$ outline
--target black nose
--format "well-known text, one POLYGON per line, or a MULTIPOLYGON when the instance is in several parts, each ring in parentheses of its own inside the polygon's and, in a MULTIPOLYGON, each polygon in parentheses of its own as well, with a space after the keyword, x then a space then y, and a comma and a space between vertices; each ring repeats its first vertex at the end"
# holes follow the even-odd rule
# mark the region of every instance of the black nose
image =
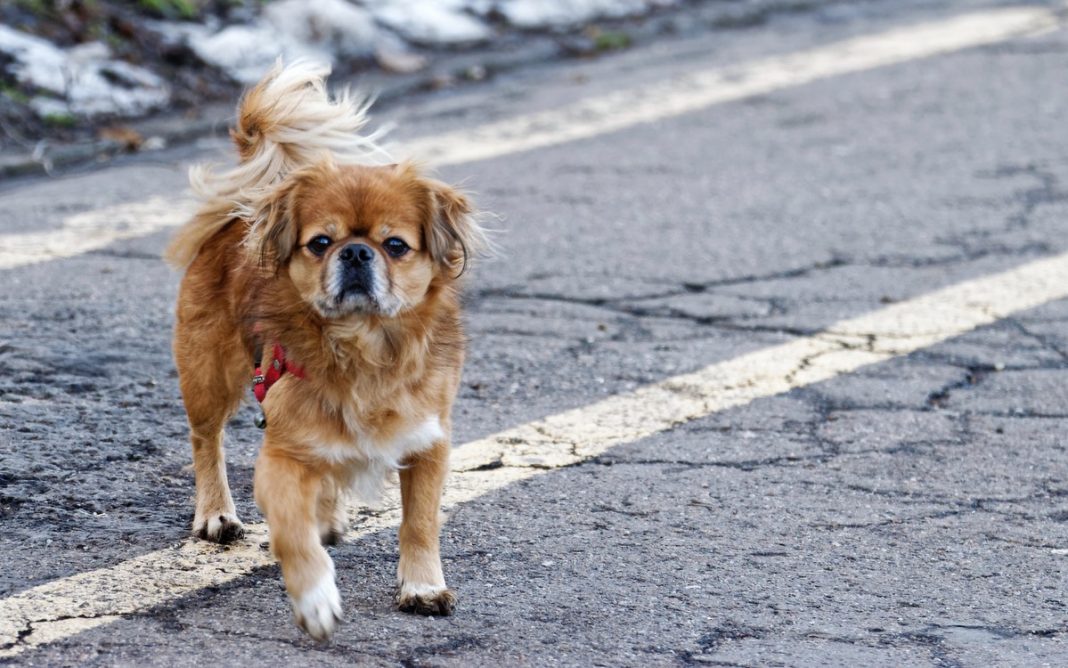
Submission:
POLYGON ((374 258, 374 252, 367 244, 357 243, 345 246, 339 253, 339 258, 346 264, 352 266, 359 266, 368 264, 372 262, 374 258))

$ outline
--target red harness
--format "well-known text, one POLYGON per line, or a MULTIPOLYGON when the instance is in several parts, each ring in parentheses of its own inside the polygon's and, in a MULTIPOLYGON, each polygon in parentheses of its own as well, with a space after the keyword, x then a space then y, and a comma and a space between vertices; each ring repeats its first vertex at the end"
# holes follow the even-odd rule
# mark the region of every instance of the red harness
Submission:
POLYGON ((259 403, 263 402, 269 389, 286 373, 290 373, 299 378, 305 378, 304 368, 295 363, 286 359, 285 349, 278 343, 274 343, 269 357, 255 367, 253 379, 253 392, 259 403))

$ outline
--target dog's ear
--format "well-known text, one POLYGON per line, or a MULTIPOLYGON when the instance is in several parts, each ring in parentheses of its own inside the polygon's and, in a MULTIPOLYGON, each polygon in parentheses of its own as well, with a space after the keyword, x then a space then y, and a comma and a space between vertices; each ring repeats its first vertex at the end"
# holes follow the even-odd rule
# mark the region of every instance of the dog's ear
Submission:
POLYGON ((282 267, 290 258, 297 244, 299 232, 298 213, 302 187, 309 178, 307 174, 298 172, 289 175, 284 181, 262 200, 250 227, 246 243, 254 258, 258 259, 261 266, 276 270, 282 267))
POLYGON ((465 195, 444 183, 433 179, 422 179, 430 197, 429 212, 424 225, 427 250, 434 262, 454 276, 462 274, 471 258, 485 252, 489 246, 485 231, 476 222, 472 205, 465 195))

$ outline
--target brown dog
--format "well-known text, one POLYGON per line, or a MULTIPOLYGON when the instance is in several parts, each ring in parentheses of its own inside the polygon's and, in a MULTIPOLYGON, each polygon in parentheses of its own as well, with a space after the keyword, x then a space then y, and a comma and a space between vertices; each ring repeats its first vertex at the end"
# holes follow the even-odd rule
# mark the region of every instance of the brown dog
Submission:
POLYGON ((255 498, 269 525, 271 548, 279 561, 298 625, 317 638, 330 637, 342 612, 332 563, 322 544, 336 542, 346 531, 345 497, 353 489, 373 497, 393 470, 399 471, 403 506, 397 600, 400 609, 425 614, 450 614, 455 598, 445 584, 439 556, 439 506, 448 465, 450 416, 464 355, 457 281, 471 253, 484 246, 484 234, 472 218, 469 202, 450 187, 425 177, 411 164, 372 166, 378 150, 372 138, 358 136, 365 109, 346 96, 331 101, 324 90, 325 69, 299 62, 273 71, 241 101, 234 137, 242 162, 227 174, 193 173, 193 183, 206 199, 196 217, 178 233, 168 253, 172 262, 187 268, 178 297, 174 350, 190 426, 196 482, 195 535, 224 543, 243 534, 228 487, 222 445, 222 428, 238 406, 262 351, 265 359, 255 378, 266 419, 265 439, 255 469, 255 498))

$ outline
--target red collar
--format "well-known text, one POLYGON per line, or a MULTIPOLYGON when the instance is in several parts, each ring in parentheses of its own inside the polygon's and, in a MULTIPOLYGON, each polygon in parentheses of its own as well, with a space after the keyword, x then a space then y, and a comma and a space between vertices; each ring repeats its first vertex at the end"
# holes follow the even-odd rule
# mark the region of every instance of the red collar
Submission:
POLYGON ((287 361, 285 350, 277 341, 272 347, 272 351, 265 363, 255 367, 253 379, 253 391, 259 403, 263 402, 269 389, 287 372, 292 374, 298 378, 305 378, 304 368, 292 361, 287 361))

